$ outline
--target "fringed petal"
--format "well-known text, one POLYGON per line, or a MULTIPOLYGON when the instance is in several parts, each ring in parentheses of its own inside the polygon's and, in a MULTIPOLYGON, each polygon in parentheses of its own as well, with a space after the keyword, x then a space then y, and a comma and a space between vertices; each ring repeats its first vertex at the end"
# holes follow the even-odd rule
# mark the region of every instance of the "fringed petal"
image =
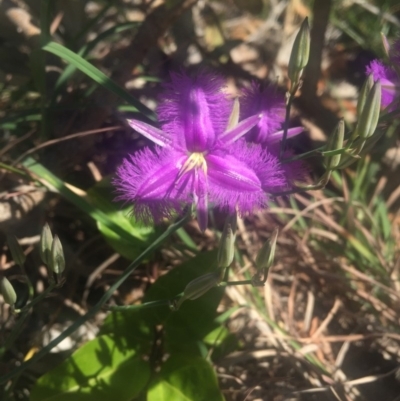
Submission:
POLYGON ((163 99, 158 108, 158 116, 163 125, 163 129, 173 137, 177 147, 183 148, 191 152, 201 152, 209 150, 213 145, 218 134, 224 131, 228 121, 232 102, 228 101, 221 90, 224 85, 224 81, 221 77, 204 72, 200 72, 195 77, 190 77, 184 74, 171 74, 171 82, 165 86, 166 90, 163 99))
POLYGON ((180 168, 186 159, 185 155, 176 154, 168 150, 162 150, 158 149, 154 152, 147 148, 124 160, 118 171, 114 183, 119 194, 116 200, 123 200, 133 204, 133 212, 136 217, 145 221, 149 221, 153 220, 158 221, 165 217, 169 217, 176 213, 181 213, 186 203, 190 202, 190 188, 193 186, 185 180, 178 180, 177 178, 180 168))

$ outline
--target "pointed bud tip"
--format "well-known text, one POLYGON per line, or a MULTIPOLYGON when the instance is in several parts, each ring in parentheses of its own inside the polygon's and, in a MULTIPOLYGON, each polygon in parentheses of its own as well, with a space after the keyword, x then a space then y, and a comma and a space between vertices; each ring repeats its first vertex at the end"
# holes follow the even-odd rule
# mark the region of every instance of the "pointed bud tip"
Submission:
POLYGON ((5 277, 3 277, 0 281, 0 292, 2 295, 5 303, 6 303, 13 307, 15 305, 17 298, 16 293, 12 285, 9 280, 5 277))
POLYGON ((26 256, 23 251, 22 247, 20 245, 16 236, 14 235, 8 235, 7 233, 7 243, 13 260, 16 265, 23 266, 26 260, 26 256))

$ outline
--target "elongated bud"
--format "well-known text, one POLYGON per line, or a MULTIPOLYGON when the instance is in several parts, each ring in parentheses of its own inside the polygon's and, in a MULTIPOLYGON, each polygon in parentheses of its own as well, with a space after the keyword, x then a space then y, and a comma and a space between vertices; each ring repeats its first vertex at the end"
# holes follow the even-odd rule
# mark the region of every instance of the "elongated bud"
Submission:
POLYGON ((359 94, 359 96, 357 104, 357 115, 360 117, 362 113, 364 107, 369 94, 374 84, 374 79, 372 74, 370 74, 364 83, 359 94))
MULTIPOLYGON (((342 149, 343 147, 345 131, 345 126, 344 121, 345 120, 341 119, 336 127, 334 131, 329 139, 328 146, 328 150, 332 151, 342 149)), ((342 154, 338 154, 330 157, 327 157, 325 162, 327 170, 331 170, 338 166, 340 162, 342 154)))
POLYGON ((44 263, 48 266, 50 266, 51 262, 51 250, 53 241, 53 237, 49 226, 47 223, 43 227, 40 239, 40 255, 43 262, 44 263))
POLYGON ((217 260, 218 258, 218 267, 223 268, 229 267, 233 260, 234 256, 234 252, 235 248, 234 245, 236 237, 237 223, 237 216, 235 212, 233 215, 228 215, 226 219, 219 246, 217 260))
POLYGON ((308 17, 306 17, 302 24, 298 33, 295 39, 294 43, 290 57, 288 69, 288 75, 291 81, 291 90, 293 90, 294 86, 297 85, 304 69, 308 63, 310 50, 310 30, 308 22, 308 17))
POLYGON ((275 228, 270 238, 266 242, 260 250, 257 255, 256 261, 255 261, 258 271, 262 271, 266 272, 272 265, 274 261, 277 240, 278 234, 278 228, 275 228))
POLYGON ((360 117, 355 130, 354 135, 356 137, 358 136, 364 139, 368 138, 374 133, 378 123, 380 111, 381 103, 381 85, 380 80, 377 80, 369 92, 364 106, 360 117))
POLYGON ((9 280, 5 277, 2 277, 0 281, 0 292, 4 298, 4 302, 8 304, 13 307, 15 305, 17 298, 15 291, 12 285, 9 280))
POLYGON ((383 32, 379 33, 381 34, 382 43, 387 57, 390 57, 390 46, 386 36, 385 36, 383 32))
POLYGON ((22 267, 25 263, 26 257, 17 239, 14 235, 7 235, 7 243, 12 256, 13 261, 18 265, 22 267))
POLYGON ((240 106, 239 99, 237 98, 235 98, 233 105, 233 106, 230 117, 229 118, 227 129, 228 130, 229 130, 233 128, 238 124, 240 115, 240 106))
POLYGON ((185 300, 194 300, 198 298, 207 292, 221 281, 220 275, 220 271, 215 272, 206 274, 195 279, 190 282, 186 287, 184 291, 183 295, 179 300, 177 304, 177 310, 185 300))
POLYGON ((59 275, 64 271, 65 267, 65 260, 62 245, 57 235, 54 238, 51 249, 51 258, 50 267, 52 271, 59 275))

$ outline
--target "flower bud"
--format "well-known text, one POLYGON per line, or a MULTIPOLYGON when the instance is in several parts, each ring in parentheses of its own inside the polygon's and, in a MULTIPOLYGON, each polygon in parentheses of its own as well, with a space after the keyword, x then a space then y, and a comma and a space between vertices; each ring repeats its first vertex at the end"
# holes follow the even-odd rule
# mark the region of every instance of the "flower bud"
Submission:
POLYGON ((387 57, 390 57, 390 46, 386 36, 385 36, 383 32, 381 32, 381 37, 383 46, 387 57))
POLYGON ((373 135, 377 126, 379 118, 381 103, 381 85, 380 80, 377 80, 369 92, 364 106, 360 117, 353 135, 354 137, 358 136, 365 139, 373 135))
POLYGON ((57 235, 54 238, 51 249, 51 256, 50 267, 52 271, 59 275, 64 271, 65 267, 65 260, 62 245, 57 235))
POLYGON ((190 282, 186 287, 184 291, 183 295, 179 300, 177 304, 177 310, 185 300, 194 300, 198 298, 207 292, 221 281, 220 273, 219 269, 218 271, 211 273, 206 274, 195 279, 190 282))
POLYGON ((304 68, 307 64, 309 59, 310 47, 310 30, 308 22, 308 17, 306 17, 302 24, 298 33, 295 39, 290 57, 288 69, 288 75, 291 81, 291 89, 293 90, 294 86, 298 83, 304 68))
POLYGON ((7 243, 12 256, 13 261, 18 265, 22 267, 25 263, 26 257, 17 239, 14 235, 7 235, 7 243))
POLYGON ((49 226, 47 223, 43 227, 40 239, 40 255, 43 262, 44 263, 48 266, 50 266, 51 260, 51 250, 53 241, 53 237, 49 226))
POLYGON ((223 268, 229 267, 233 260, 234 256, 234 245, 236 237, 237 223, 237 216, 235 212, 233 215, 228 215, 226 219, 219 246, 217 259, 218 261, 218 267, 223 268))
POLYGON ((230 115, 227 127, 227 131, 228 130, 232 129, 237 126, 239 121, 240 115, 240 106, 239 99, 237 98, 235 98, 232 109, 231 115, 230 115))
POLYGON ((278 234, 278 228, 275 228, 271 236, 263 246, 258 253, 256 259, 255 263, 258 271, 264 271, 264 278, 266 278, 266 274, 267 270, 271 267, 274 261, 275 252, 278 234))
POLYGON ((374 84, 374 79, 372 74, 370 74, 364 83, 359 94, 359 96, 357 104, 357 115, 360 117, 362 113, 364 107, 369 93, 371 90, 374 84))
MULTIPOLYGON (((344 121, 345 120, 341 119, 335 129, 328 141, 327 148, 330 151, 338 150, 343 148, 345 129, 344 121)), ((332 170, 339 165, 341 158, 342 154, 338 154, 333 156, 327 157, 325 158, 325 162, 327 170, 332 170)))
POLYGON ((8 304, 12 307, 15 305, 17 298, 15 291, 12 285, 9 280, 5 277, 3 277, 0 281, 0 292, 4 298, 4 302, 8 304))

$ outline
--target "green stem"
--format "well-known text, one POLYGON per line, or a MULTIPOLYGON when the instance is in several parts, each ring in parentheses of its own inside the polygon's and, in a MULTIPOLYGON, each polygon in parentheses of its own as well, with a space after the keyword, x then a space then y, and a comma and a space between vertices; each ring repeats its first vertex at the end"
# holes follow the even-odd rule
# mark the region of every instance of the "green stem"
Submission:
POLYGON ((50 286, 23 308, 20 313, 20 316, 16 324, 13 328, 10 334, 4 344, 2 348, 0 348, 0 356, 4 355, 5 352, 11 347, 22 331, 25 322, 29 315, 29 311, 37 304, 43 299, 54 289, 54 285, 50 285, 50 286))
POLYGON ((230 286, 245 285, 252 285, 252 281, 250 280, 240 280, 238 281, 231 281, 221 282, 219 285, 219 286, 224 287, 230 286))
POLYGON ((8 165, 0 162, 0 168, 4 169, 17 174, 21 175, 25 177, 29 176, 28 175, 26 172, 22 170, 8 165))
POLYGON ((142 304, 134 305, 124 305, 110 306, 106 307, 106 310, 111 311, 128 311, 126 310, 132 311, 130 310, 146 309, 161 306, 170 306, 171 304, 171 300, 167 299, 166 300, 162 300, 147 302, 142 304))
POLYGON ((9 373, 1 377, 0 378, 0 384, 2 384, 19 374, 38 361, 66 338, 74 332, 96 314, 111 297, 113 294, 119 287, 136 269, 144 259, 160 246, 163 241, 187 222, 192 212, 188 212, 185 216, 167 228, 167 230, 159 237, 131 263, 120 277, 101 298, 96 305, 85 314, 79 318, 62 333, 43 348, 34 356, 9 373))
POLYGON ((296 89, 295 89, 289 93, 286 104, 286 110, 284 126, 284 130, 281 145, 280 151, 280 155, 279 159, 281 160, 283 159, 283 155, 285 151, 286 142, 288 130, 290 116, 290 112, 294 96, 294 93, 296 93, 296 89))

